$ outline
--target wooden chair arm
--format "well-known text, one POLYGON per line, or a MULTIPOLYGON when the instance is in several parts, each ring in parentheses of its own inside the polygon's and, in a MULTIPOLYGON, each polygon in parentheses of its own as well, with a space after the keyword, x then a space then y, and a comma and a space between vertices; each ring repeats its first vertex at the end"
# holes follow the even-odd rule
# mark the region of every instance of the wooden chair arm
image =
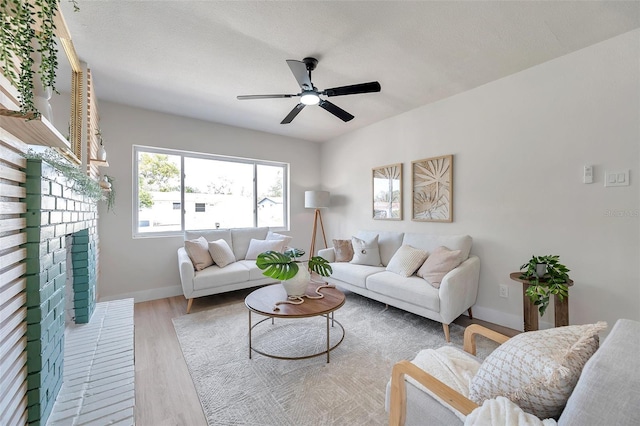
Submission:
POLYGON ((406 388, 405 375, 409 375, 455 409, 466 416, 479 406, 431 375, 410 362, 405 360, 395 364, 392 370, 390 410, 389 421, 389 426, 403 426, 406 420, 406 388))
POLYGON ((466 352, 476 356, 476 335, 481 335, 494 341, 500 344, 504 343, 511 338, 507 336, 477 324, 473 324, 466 327, 464 334, 464 345, 463 347, 466 352))

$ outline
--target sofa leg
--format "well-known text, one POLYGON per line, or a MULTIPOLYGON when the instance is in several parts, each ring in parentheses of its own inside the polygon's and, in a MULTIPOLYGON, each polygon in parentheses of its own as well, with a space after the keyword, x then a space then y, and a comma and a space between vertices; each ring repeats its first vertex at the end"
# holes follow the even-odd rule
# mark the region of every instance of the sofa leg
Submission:
POLYGON ((470 308, 472 307, 468 308, 469 319, 473 319, 472 308, 470 308))
POLYGON ((450 325, 442 323, 443 328, 446 342, 449 343, 450 341, 450 337, 449 326, 450 325))
POLYGON ((189 314, 192 306, 193 300, 193 298, 189 298, 191 299, 188 299, 187 310, 186 308, 186 313, 189 314))

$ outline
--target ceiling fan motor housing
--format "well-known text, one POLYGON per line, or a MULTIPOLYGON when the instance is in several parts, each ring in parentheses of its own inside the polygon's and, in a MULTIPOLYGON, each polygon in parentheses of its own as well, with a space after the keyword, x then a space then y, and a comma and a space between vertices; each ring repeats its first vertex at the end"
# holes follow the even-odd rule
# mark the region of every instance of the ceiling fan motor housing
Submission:
POLYGON ((307 71, 311 71, 315 70, 318 63, 318 60, 315 58, 311 57, 307 57, 303 59, 304 64, 305 63, 307 71))

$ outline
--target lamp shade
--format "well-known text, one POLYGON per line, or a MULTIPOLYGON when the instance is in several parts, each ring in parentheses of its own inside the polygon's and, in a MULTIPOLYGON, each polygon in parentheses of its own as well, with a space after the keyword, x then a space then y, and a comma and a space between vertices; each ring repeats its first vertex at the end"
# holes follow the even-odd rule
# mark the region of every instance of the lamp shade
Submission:
POLYGON ((305 208, 325 208, 329 207, 330 197, 330 193, 327 191, 305 191, 305 208))

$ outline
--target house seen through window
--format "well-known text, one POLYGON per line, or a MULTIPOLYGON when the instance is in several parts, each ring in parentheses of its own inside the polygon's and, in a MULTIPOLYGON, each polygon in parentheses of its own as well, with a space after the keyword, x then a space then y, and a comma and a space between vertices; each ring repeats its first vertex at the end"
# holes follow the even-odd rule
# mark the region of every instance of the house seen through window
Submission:
POLYGON ((134 193, 137 200, 134 216, 134 236, 165 235, 178 234, 186 230, 224 228, 236 228, 262 226, 288 229, 288 164, 281 163, 146 147, 134 146, 134 173, 139 177, 134 184, 134 193))

